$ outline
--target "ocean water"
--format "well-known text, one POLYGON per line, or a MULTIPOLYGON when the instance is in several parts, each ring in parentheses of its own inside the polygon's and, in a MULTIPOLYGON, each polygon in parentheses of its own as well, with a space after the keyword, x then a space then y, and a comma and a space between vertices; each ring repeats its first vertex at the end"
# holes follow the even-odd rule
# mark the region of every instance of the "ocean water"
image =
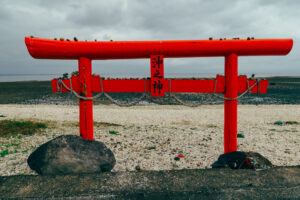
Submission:
POLYGON ((26 81, 48 81, 52 79, 60 77, 62 75, 56 74, 0 74, 0 82, 9 82, 26 81))

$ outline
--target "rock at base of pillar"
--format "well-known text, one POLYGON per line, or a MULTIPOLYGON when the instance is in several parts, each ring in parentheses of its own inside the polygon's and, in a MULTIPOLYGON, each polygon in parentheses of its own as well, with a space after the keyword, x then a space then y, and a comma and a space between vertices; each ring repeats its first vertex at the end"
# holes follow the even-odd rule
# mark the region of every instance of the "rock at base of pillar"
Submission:
POLYGON ((46 143, 42 145, 36 150, 28 157, 27 162, 30 168, 35 171, 39 174, 46 175, 68 174, 95 173, 99 173, 108 171, 112 170, 116 162, 113 152, 109 149, 101 142, 84 139, 78 136, 72 135, 63 135, 51 140, 46 143))
POLYGON ((254 152, 245 152, 235 151, 237 152, 232 152, 223 154, 219 156, 218 160, 212 164, 212 168, 222 168, 241 169, 265 169, 273 167, 272 163, 266 158, 261 155, 261 154, 254 152))

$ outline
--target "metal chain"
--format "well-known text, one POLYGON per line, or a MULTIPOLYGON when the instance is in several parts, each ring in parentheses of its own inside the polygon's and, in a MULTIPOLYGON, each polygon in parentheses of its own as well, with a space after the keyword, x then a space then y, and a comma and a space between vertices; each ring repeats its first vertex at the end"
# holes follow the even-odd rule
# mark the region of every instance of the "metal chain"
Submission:
POLYGON ((255 87, 257 84, 258 86, 258 94, 260 91, 260 86, 259 88, 260 84, 258 83, 260 83, 260 79, 256 79, 255 85, 254 83, 250 88, 249 85, 249 81, 247 78, 247 90, 240 95, 234 98, 227 98, 223 96, 217 95, 216 92, 217 83, 217 79, 215 80, 214 93, 213 91, 214 96, 215 96, 224 100, 237 100, 249 92, 251 92, 251 89, 255 87))

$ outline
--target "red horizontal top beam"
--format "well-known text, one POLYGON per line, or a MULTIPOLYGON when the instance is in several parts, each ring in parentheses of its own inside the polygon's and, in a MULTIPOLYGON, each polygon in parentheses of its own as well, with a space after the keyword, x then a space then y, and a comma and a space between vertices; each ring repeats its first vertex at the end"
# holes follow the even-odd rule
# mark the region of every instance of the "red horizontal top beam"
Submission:
POLYGON ((196 40, 150 41, 102 41, 98 42, 84 41, 64 41, 48 39, 25 37, 25 42, 30 55, 35 58, 42 59, 78 59, 81 57, 86 57, 92 59, 104 60, 105 59, 127 59, 150 58, 151 55, 164 55, 165 58, 188 57, 211 57, 226 56, 232 53, 234 53, 240 56, 257 56, 280 55, 285 55, 289 53, 293 45, 293 39, 248 39, 208 40, 196 40))

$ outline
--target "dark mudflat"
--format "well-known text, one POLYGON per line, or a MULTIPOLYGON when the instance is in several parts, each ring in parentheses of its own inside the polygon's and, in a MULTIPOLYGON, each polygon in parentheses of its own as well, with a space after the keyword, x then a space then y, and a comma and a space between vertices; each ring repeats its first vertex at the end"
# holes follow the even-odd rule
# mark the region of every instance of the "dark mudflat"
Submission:
POLYGON ((278 167, 260 171, 249 170, 214 169, 155 171, 105 173, 101 174, 88 174, 70 175, 48 176, 25 175, 21 176, 6 176, 0 177, 0 198, 43 198, 66 199, 76 198, 79 199, 175 199, 300 199, 300 166, 294 166, 292 167, 278 167))

